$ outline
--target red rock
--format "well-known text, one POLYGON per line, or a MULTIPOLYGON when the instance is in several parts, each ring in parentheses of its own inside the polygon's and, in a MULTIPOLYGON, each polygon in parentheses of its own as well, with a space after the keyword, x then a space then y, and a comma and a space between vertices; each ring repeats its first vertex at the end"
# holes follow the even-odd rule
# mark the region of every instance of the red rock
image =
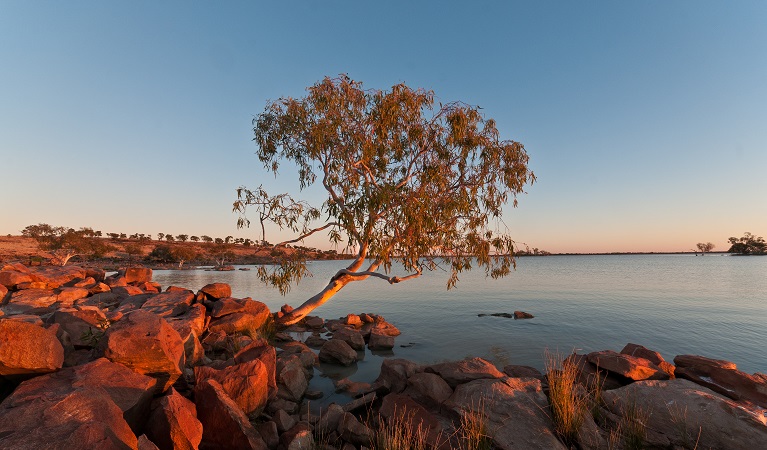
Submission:
POLYGON ((42 281, 33 281, 31 282, 20 283, 16 285, 16 290, 37 289, 47 289, 49 288, 47 283, 42 281))
POLYGON ((86 288, 70 287, 66 287, 59 289, 57 297, 57 301, 61 303, 62 306, 72 306, 75 301, 89 296, 89 292, 86 288))
POLYGON ((34 280, 29 273, 24 272, 20 272, 14 269, 8 268, 10 269, 3 268, 3 270, 0 270, 0 285, 2 285, 9 289, 13 289, 19 284, 32 282, 34 280))
POLYGON ((179 334, 162 318, 149 312, 139 310, 128 314, 119 321, 109 327, 99 344, 105 356, 114 362, 120 363, 139 373, 148 375, 158 380, 158 392, 165 392, 181 374, 184 361, 184 346, 179 334))
POLYGON ((105 278, 105 271, 99 268, 85 267, 84 269, 86 273, 86 277, 91 277, 97 282, 103 282, 105 278))
POLYGON ((202 292, 210 299, 220 299, 232 296, 232 291, 230 285, 223 283, 212 283, 202 287, 200 290, 202 292))
POLYGON ((305 325, 310 328, 315 329, 319 329, 323 327, 324 325, 324 319, 321 318, 316 316, 307 316, 305 319, 305 325))
POLYGON ((7 287, 1 284, 0 285, 0 303, 3 303, 3 301, 8 292, 9 292, 7 287))
POLYGON ((454 392, 447 383, 439 376, 435 374, 422 372, 412 375, 408 380, 408 387, 404 393, 418 402, 427 406, 438 406, 447 400, 454 392))
POLYGON ((9 309, 20 312, 31 311, 37 309, 47 308, 53 305, 59 300, 53 290, 33 289, 12 292, 8 305, 6 305, 6 310, 9 309))
POLYGON ((290 355, 286 357, 282 357, 278 360, 276 373, 277 385, 277 396, 286 400, 296 403, 300 403, 308 387, 307 375, 305 372, 299 355, 290 355))
POLYGON ((588 390, 592 390, 599 386, 604 390, 616 389, 628 384, 629 381, 623 377, 611 373, 606 370, 591 363, 588 359, 586 355, 570 354, 565 360, 565 362, 574 364, 577 370, 577 382, 582 385, 588 390))
POLYGON ((320 350, 319 355, 320 362, 321 361, 333 364, 339 364, 345 366, 349 366, 355 363, 358 359, 357 352, 349 346, 349 344, 342 340, 338 339, 331 339, 324 344, 320 350))
POLYGON ((89 276, 83 280, 73 284, 71 287, 88 289, 92 287, 97 284, 96 280, 93 277, 89 276))
POLYGON ((262 362, 267 372, 269 392, 269 398, 273 398, 277 391, 276 374, 276 352, 273 346, 267 344, 265 340, 256 341, 241 349, 238 353, 234 355, 234 360, 237 365, 257 359, 262 362))
MULTIPOLYGON (((750 410, 742 404, 723 397, 690 381, 679 379, 664 381, 641 381, 619 389, 603 392, 604 405, 610 413, 620 415, 627 407, 646 412, 645 424, 647 431, 643 444, 645 448, 751 449, 762 449, 767 441, 767 427, 763 411, 750 410)), ((734 370, 732 369, 714 368, 720 370, 734 370)))
POLYGON ((266 450, 266 446, 258 433, 243 412, 232 399, 228 397, 223 387, 216 381, 212 379, 207 379, 195 387, 195 399, 198 417, 203 426, 203 433, 202 446, 224 450, 236 450, 247 449, 266 450))
POLYGON ((94 306, 102 309, 111 308, 120 304, 121 298, 117 295, 110 292, 104 292, 95 294, 87 298, 76 301, 75 304, 77 306, 94 306))
POLYGON ((63 347, 57 338, 55 332, 26 322, 10 320, 0 320, 0 376, 40 374, 56 371, 62 367, 64 360, 64 351, 63 347))
POLYGON ((542 390, 540 381, 532 378, 505 378, 498 379, 479 379, 459 385, 443 406, 462 416, 469 411, 483 410, 485 417, 483 421, 492 439, 493 448, 504 449, 558 449, 565 450, 565 446, 557 438, 549 413, 548 401, 542 390))
POLYGON ((161 291, 155 282, 145 282, 141 283, 138 283, 136 286, 141 289, 144 293, 154 293, 156 294, 161 292, 161 291))
POLYGON ((697 383, 729 398, 740 401, 754 404, 762 408, 767 408, 767 380, 759 376, 750 374, 734 369, 730 369, 714 365, 700 365, 696 366, 678 367, 676 371, 677 376, 697 383))
POLYGON ((268 375, 266 367, 260 360, 256 359, 248 362, 231 366, 218 370, 210 367, 200 366, 194 368, 195 377, 197 384, 209 379, 217 380, 227 394, 243 411, 248 416, 256 417, 263 411, 268 399, 268 375))
POLYGON ((109 327, 109 322, 106 318, 105 314, 97 307, 81 307, 80 309, 68 308, 59 309, 53 314, 52 319, 55 324, 59 324, 63 330, 67 332, 73 345, 81 347, 89 347, 93 345, 93 339, 88 337, 94 337, 98 338, 109 327))
POLYGON ((144 434, 142 434, 142 435, 138 437, 138 450, 159 450, 159 448, 144 434))
POLYGON ((284 315, 290 314, 293 310, 293 307, 287 304, 286 304, 282 306, 280 312, 284 315))
MULTIPOLYGON (((104 397, 108 402, 100 401, 103 407, 110 408, 109 404, 117 408, 121 420, 136 431, 142 427, 152 399, 152 394, 156 381, 149 377, 138 374, 123 366, 102 358, 84 365, 63 369, 58 372, 34 378, 21 383, 11 396, 0 405, 0 411, 5 407, 11 409, 37 408, 52 409, 60 402, 68 402, 70 396, 75 394, 87 396, 104 397)), ((27 425, 42 428, 48 428, 49 422, 36 422, 27 425), (40 423, 46 423, 46 427, 39 427, 40 423)), ((90 411, 96 414, 88 420, 102 421, 97 411, 90 411)), ((76 410, 69 413, 77 415, 76 410)), ((109 421, 109 417, 105 416, 104 420, 109 421)), ((0 417, 4 416, 4 412, 0 412, 0 417)), ((0 437, 0 444, 4 443, 0 437)))
POLYGON ((17 321, 24 322, 42 327, 44 327, 44 323, 40 316, 35 315, 31 314, 18 314, 14 315, 11 315, 4 318, 4 320, 17 321))
POLYGON ((5 400, 0 407, 0 446, 9 449, 87 450, 93 449, 114 450, 136 449, 138 445, 137 438, 122 416, 122 412, 103 390, 87 389, 79 389, 64 395, 43 394, 24 403, 17 402, 13 395, 5 400))
POLYGON ((248 332, 254 332, 260 329, 270 317, 269 309, 263 303, 257 302, 252 303, 258 303, 262 306, 259 312, 246 312, 230 314, 220 318, 211 321, 209 327, 209 331, 214 332, 222 332, 229 334, 248 332))
POLYGON ((212 302, 211 317, 215 318, 219 318, 231 314, 241 312, 245 312, 245 305, 237 299, 230 297, 226 297, 217 300, 219 301, 212 302))
POLYGON ((111 292, 121 297, 137 296, 145 293, 139 288, 135 286, 129 285, 124 286, 116 286, 111 288, 111 292))
POLYGON ((110 288, 127 286, 128 284, 124 276, 117 275, 113 275, 105 278, 104 283, 110 288))
POLYGON ((371 330, 371 331, 368 343, 368 348, 371 350, 391 350, 394 346, 394 337, 382 333, 378 331, 379 330, 375 328, 371 330))
POLYGON ((187 399, 171 388, 168 394, 154 401, 152 405, 152 410, 147 421, 146 434, 157 447, 162 450, 196 450, 201 442, 203 432, 202 425, 197 418, 196 407, 194 403, 187 399))
POLYGON ((381 389, 386 392, 400 393, 406 389, 408 378, 414 375, 419 368, 416 363, 404 359, 390 358, 385 358, 382 363, 380 373, 377 379, 373 383, 372 388, 377 390, 381 389))
POLYGON ((590 362, 608 371, 636 381, 651 379, 656 380, 669 379, 669 374, 664 371, 647 359, 631 356, 607 350, 603 351, 589 353, 587 357, 590 362))
POLYGON ((279 448, 287 450, 295 450, 310 449, 314 448, 314 439, 309 425, 304 422, 300 422, 280 436, 279 443, 279 448))
POLYGON ((537 369, 533 367, 529 366, 513 365, 508 365, 503 368, 503 373, 510 377, 517 378, 534 378, 543 381, 544 377, 542 373, 537 369))
POLYGON ((104 283, 101 282, 97 283, 88 289, 90 295, 93 295, 101 293, 110 292, 111 288, 104 283))
POLYGON ((373 431, 363 424, 351 413, 345 412, 341 418, 337 430, 342 439, 356 446, 371 446, 374 435, 373 431))
POLYGON ((356 327, 362 326, 363 323, 359 316, 358 316, 354 314, 348 314, 344 320, 344 324, 356 327))
POLYGON ((48 288, 54 289, 60 287, 69 283, 73 284, 78 281, 85 279, 87 275, 85 270, 79 267, 73 266, 41 266, 28 268, 34 281, 41 281, 47 283, 48 288))
POLYGON ((425 368, 426 372, 435 373, 442 377, 453 389, 460 384, 479 379, 503 378, 504 374, 497 369, 493 364, 481 358, 476 358, 466 359, 459 361, 441 363, 429 366, 425 368))
POLYGON ((194 298, 193 291, 186 291, 168 292, 151 295, 141 307, 141 309, 147 310, 163 317, 169 317, 181 315, 188 311, 194 298))
POLYGON ((430 445, 430 448, 437 448, 439 443, 444 440, 443 433, 444 429, 438 418, 427 410, 421 405, 406 395, 392 393, 384 397, 379 412, 380 416, 386 420, 388 424, 408 424, 412 430, 417 430, 420 428, 426 435, 427 441, 430 445))
POLYGON ((333 339, 339 339, 345 341, 349 346, 355 350, 365 350, 365 341, 362 335, 359 331, 355 329, 345 328, 341 328, 333 333, 333 339))
POLYGON ((738 368, 735 363, 724 360, 718 360, 696 355, 679 355, 674 358, 674 362, 677 367, 701 367, 705 366, 710 367, 715 367, 723 369, 730 369, 734 370, 738 368))
POLYGON ((125 269, 122 275, 125 279, 126 283, 130 284, 133 283, 139 284, 145 282, 152 282, 152 269, 147 268, 143 267, 130 267, 125 269))

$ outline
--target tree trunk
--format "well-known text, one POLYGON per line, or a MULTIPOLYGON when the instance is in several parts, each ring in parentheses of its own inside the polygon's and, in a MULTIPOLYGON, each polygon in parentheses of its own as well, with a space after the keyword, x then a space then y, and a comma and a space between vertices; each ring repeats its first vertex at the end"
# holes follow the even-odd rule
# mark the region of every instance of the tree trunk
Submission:
POLYGON ((315 309, 325 303, 344 287, 344 286, 353 281, 351 277, 346 276, 342 276, 337 278, 332 279, 324 289, 319 293, 310 298, 297 308, 290 313, 285 315, 276 321, 280 325, 286 326, 294 324, 300 321, 315 309))

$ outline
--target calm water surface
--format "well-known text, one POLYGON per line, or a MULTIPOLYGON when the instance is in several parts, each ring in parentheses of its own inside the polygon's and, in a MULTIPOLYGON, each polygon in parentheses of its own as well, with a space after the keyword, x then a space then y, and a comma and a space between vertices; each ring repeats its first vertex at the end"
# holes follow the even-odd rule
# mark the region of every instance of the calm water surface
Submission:
MULTIPOLYGON (((382 357, 399 357, 427 363, 480 355, 502 366, 508 364, 530 365, 542 369, 545 351, 566 353, 611 349, 618 351, 628 342, 638 343, 658 351, 668 360, 679 354, 696 354, 733 361, 745 372, 767 372, 767 257, 739 257, 724 255, 611 255, 607 256, 556 256, 519 258, 516 271, 504 279, 492 281, 479 271, 462 274, 457 289, 445 291, 446 273, 428 273, 417 279, 395 285, 373 279, 350 284, 314 313, 325 318, 336 318, 351 313, 367 312, 381 314, 401 330, 393 353, 373 355, 368 351, 362 361, 342 374, 354 380, 369 381, 377 376, 382 357), (493 317, 477 317, 479 313, 513 312, 520 309, 536 316, 529 321, 493 317), (407 349, 399 346, 409 343, 415 344, 407 349)), ((265 302, 273 311, 286 303, 296 306, 321 289, 344 262, 324 261, 309 264, 314 277, 303 280, 285 297, 259 282, 254 271, 213 272, 201 270, 155 272, 154 279, 164 286, 177 285, 196 290, 213 281, 230 283, 235 297, 250 297, 265 302)), ((330 381, 315 377, 313 385, 327 391, 330 381)))

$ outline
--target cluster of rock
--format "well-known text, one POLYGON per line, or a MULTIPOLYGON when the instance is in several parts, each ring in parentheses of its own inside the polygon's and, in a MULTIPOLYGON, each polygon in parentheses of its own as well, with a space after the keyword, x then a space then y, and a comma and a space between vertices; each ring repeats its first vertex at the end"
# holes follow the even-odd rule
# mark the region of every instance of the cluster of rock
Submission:
MULTIPOLYGON (((74 267, 26 267, 15 263, 0 269, 0 448, 258 449, 289 450, 316 448, 343 450, 372 448, 380 425, 420 427, 431 448, 445 449, 461 447, 461 419, 480 410, 493 448, 567 448, 555 431, 549 404, 547 378, 533 367, 509 365, 501 371, 482 358, 428 365, 392 358, 384 359, 379 377, 371 383, 335 380, 336 389, 348 393, 353 399, 344 405, 332 404, 318 414, 310 412, 307 403, 324 395, 308 387, 315 368, 322 364, 354 365, 366 349, 387 354, 400 330, 374 314, 349 315, 334 321, 310 316, 300 324, 273 335, 273 345, 261 337, 272 319, 291 311, 287 306, 273 314, 263 303, 247 298, 233 298, 228 284, 209 284, 197 292, 171 286, 162 291, 147 269, 134 266, 107 277, 104 271, 74 267), (294 340, 292 332, 311 333, 305 342, 294 340)), ((630 343, 621 352, 605 351, 568 356, 563 363, 576 368, 581 391, 603 391, 594 408, 601 420, 587 413, 575 444, 584 449, 612 448, 608 436, 632 406, 649 412, 645 420, 647 448, 761 448, 767 440, 767 375, 741 373, 733 363, 689 355, 676 356, 672 365, 654 351, 630 343)))

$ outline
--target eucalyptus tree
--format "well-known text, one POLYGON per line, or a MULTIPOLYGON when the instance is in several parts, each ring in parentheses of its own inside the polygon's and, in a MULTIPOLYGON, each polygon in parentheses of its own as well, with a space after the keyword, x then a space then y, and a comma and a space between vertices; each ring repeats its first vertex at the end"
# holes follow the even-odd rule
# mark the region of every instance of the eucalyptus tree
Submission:
MULTIPOLYGON (((509 203, 516 207, 517 197, 536 178, 528 168, 528 156, 521 142, 501 139, 495 120, 484 117, 479 108, 461 102, 437 103, 433 92, 397 84, 388 91, 363 89, 362 83, 344 77, 327 78, 311 87, 303 99, 283 98, 270 103, 253 121, 258 159, 275 176, 284 161, 297 168, 300 190, 319 185, 328 196, 320 206, 313 206, 285 197, 267 195, 261 186, 255 190, 239 187, 233 209, 240 214, 238 226, 248 226, 247 208, 255 209, 261 222, 268 220, 298 236, 274 246, 297 242, 324 229, 333 245, 342 244, 355 253, 352 263, 338 271, 321 291, 279 320, 284 325, 296 323, 350 283, 374 277, 393 284, 417 278, 426 270, 444 269, 448 272, 447 289, 455 287, 460 272, 479 266, 493 279, 509 274, 514 265, 514 244, 502 220, 503 207, 509 203), (269 209, 279 197, 282 207, 269 209), (405 271, 395 276, 394 269, 405 271)), ((284 295, 296 281, 309 274, 305 260, 284 256, 272 269, 260 268, 258 274, 261 280, 277 287, 284 295)))

